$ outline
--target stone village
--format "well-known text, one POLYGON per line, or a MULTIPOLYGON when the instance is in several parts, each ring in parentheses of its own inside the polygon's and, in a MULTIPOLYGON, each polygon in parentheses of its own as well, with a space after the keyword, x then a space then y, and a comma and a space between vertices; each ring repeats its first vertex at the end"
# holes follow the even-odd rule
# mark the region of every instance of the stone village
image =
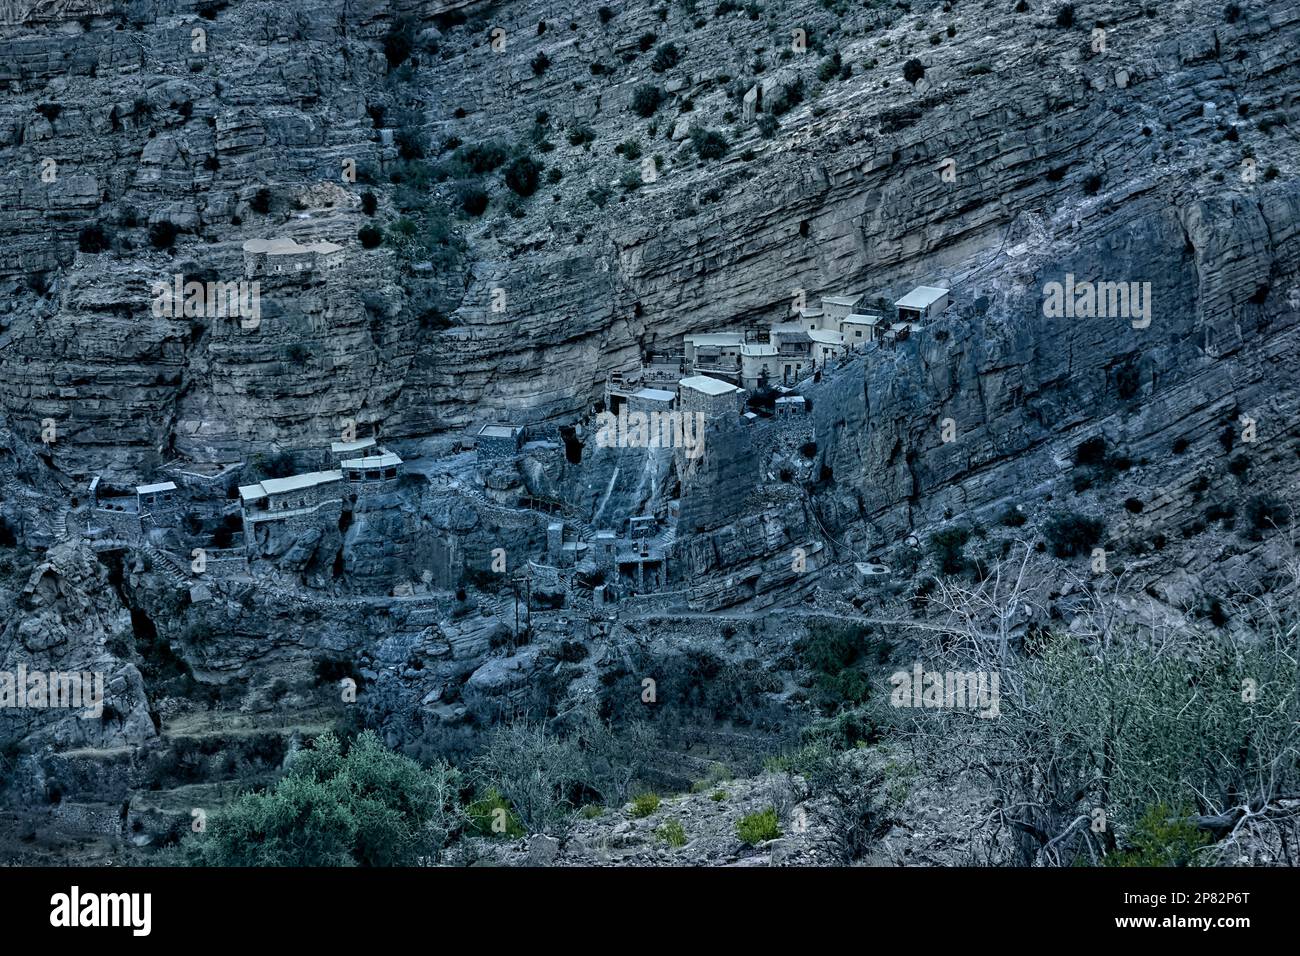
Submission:
MULTIPOLYGON (((609 614, 619 605, 711 610, 754 596, 753 582, 693 580, 682 513, 707 462, 706 441, 729 442, 727 429, 752 429, 768 421, 767 440, 791 449, 816 441, 809 402, 799 387, 855 352, 904 343, 949 307, 950 289, 921 285, 889 307, 882 298, 868 312, 861 296, 823 295, 817 308, 804 305, 770 327, 686 334, 676 351, 645 354, 641 362, 612 371, 588 423, 604 453, 642 460, 612 468, 606 493, 594 495, 589 508, 556 487, 540 491, 534 478, 562 459, 569 429, 522 422, 480 422, 434 455, 422 453, 410 462, 373 436, 346 435, 324 447, 286 452, 273 462, 169 463, 151 483, 115 491, 92 479, 87 506, 77 509, 96 548, 134 547, 196 603, 209 599, 212 580, 252 583, 269 575, 304 574, 303 583, 336 596, 381 587, 395 601, 467 596, 466 582, 482 585, 492 573, 507 578, 514 601, 478 597, 481 608, 506 618, 536 609, 603 609, 609 614), (501 541, 483 540, 481 557, 453 538, 411 541, 409 497, 415 493, 458 496, 499 528, 501 541), (328 570, 308 554, 328 534, 346 542, 354 524, 385 525, 406 530, 378 534, 366 547, 341 547, 328 570), (624 472, 663 490, 623 496, 613 491, 624 472), (645 513, 626 506, 655 502, 645 513)), ((340 246, 278 239, 245 242, 245 277, 334 271, 343 259, 340 246)), ((809 539, 796 549, 814 564, 824 542, 809 539)), ((863 578, 888 571, 876 562, 856 565, 863 578)))

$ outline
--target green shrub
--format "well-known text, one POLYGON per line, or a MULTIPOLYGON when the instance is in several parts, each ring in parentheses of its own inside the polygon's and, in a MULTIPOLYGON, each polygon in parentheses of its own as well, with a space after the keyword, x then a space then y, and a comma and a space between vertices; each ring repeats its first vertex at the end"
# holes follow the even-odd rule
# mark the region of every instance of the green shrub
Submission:
POLYGON ((1260 532, 1285 526, 1288 518, 1288 511, 1281 501, 1271 494, 1262 494, 1254 496, 1247 501, 1245 508, 1245 515, 1253 536, 1257 541, 1260 532))
POLYGON ((465 184, 458 191, 458 198, 462 209, 470 216, 480 216, 486 209, 489 202, 488 193, 481 187, 471 184, 465 184))
POLYGON ((1027 516, 1021 511, 1014 506, 1008 505, 999 519, 1000 524, 1007 527, 1020 527, 1027 523, 1027 516))
POLYGON ((936 533, 930 537, 930 548, 940 565, 941 572, 947 575, 959 574, 966 569, 967 563, 964 557, 964 548, 970 536, 970 530, 963 527, 954 527, 936 533))
POLYGON ((680 820, 672 818, 659 827, 656 831, 656 835, 661 841, 674 848, 679 848, 687 843, 684 827, 680 820))
POLYGON ((460 167, 466 174, 483 175, 496 169, 505 163, 509 156, 507 147, 497 141, 461 146, 453 154, 453 163, 460 167))
POLYGON ((383 234, 380 230, 373 226, 368 225, 361 228, 358 233, 358 239, 364 249, 373 249, 378 247, 383 241, 383 234))
POLYGON ((777 812, 772 806, 762 811, 744 816, 736 823, 737 835, 741 841, 751 846, 755 846, 760 843, 778 838, 781 834, 777 812))
POLYGON ((584 125, 578 125, 570 130, 567 137, 569 143, 574 146, 585 146, 595 140, 595 132, 591 127, 584 125))
POLYGON ((1055 556, 1059 558, 1066 558, 1087 553, 1101 542, 1105 529, 1104 522, 1100 519, 1090 518, 1076 513, 1058 513, 1050 518, 1044 528, 1044 535, 1055 556))
POLYGON ((707 160, 718 159, 724 156, 730 147, 727 140, 717 131, 699 127, 693 127, 690 132, 690 137, 698 158, 707 160))
POLYGON ((1197 864, 1197 851, 1211 843, 1208 835, 1186 819, 1191 812, 1185 809, 1176 814, 1163 804, 1155 804, 1141 817, 1128 837, 1128 847, 1106 858, 1105 865, 1112 867, 1185 867, 1197 864))
POLYGON ((525 836, 524 827, 518 816, 499 792, 489 787, 481 798, 469 805, 466 810, 470 828, 480 836, 513 839, 525 836))
POLYGON ((535 75, 539 76, 543 75, 550 64, 550 59, 544 51, 537 54, 531 61, 531 68, 535 75))
POLYGON ((651 815, 657 810, 661 802, 660 797, 654 793, 646 793, 637 797, 632 801, 630 815, 634 818, 643 818, 651 815))
POLYGON ((634 91, 630 109, 642 118, 648 118, 656 112, 662 102, 663 94, 659 87, 651 84, 643 84, 636 87, 634 91))
POLYGON ((412 20, 404 19, 395 22, 383 41, 383 48, 390 72, 397 67, 403 64, 409 57, 414 48, 415 36, 415 26, 412 20))
POLYGON ((540 182, 540 175, 543 168, 540 163, 528 156, 520 156, 513 160, 506 168, 504 174, 504 180, 507 186, 519 196, 527 197, 535 193, 540 182))
POLYGON ((358 736, 344 757, 339 741, 331 732, 320 735, 312 747, 299 752, 288 774, 269 791, 245 795, 227 809, 213 813, 205 833, 189 837, 181 847, 185 860, 196 866, 384 866, 413 865, 420 857, 434 857, 465 821, 457 800, 460 778, 455 770, 443 764, 425 769, 412 759, 387 751, 373 732, 367 731, 358 736))
POLYGON ((910 84, 914 85, 925 76, 925 70, 923 65, 919 59, 913 58, 905 62, 903 69, 903 78, 910 84))
POLYGON ((679 62, 680 55, 674 43, 669 42, 661 45, 657 48, 651 64, 651 70, 657 73, 661 73, 673 67, 679 62))

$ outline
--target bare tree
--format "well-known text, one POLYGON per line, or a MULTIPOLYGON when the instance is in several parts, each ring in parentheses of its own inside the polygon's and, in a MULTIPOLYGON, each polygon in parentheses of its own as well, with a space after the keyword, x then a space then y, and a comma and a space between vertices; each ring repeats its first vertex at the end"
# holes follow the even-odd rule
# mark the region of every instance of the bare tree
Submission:
POLYGON ((1297 671, 1296 577, 1285 599, 1253 604, 1252 625, 1229 635, 1124 594, 1122 579, 1070 580, 1056 601, 1071 615, 1067 623, 1050 617, 1052 575, 1046 561, 1025 544, 1021 554, 994 564, 977 583, 941 579, 933 600, 941 612, 938 622, 900 622, 919 631, 921 654, 938 669, 988 671, 999 676, 998 716, 948 707, 907 711, 901 733, 911 742, 919 764, 936 776, 976 774, 991 788, 992 804, 988 819, 989 860, 1034 865, 1069 865, 1081 856, 1097 864, 1117 849, 1117 838, 1152 807, 1168 807, 1171 815, 1203 829, 1214 840, 1236 840, 1244 828, 1295 824, 1291 801, 1300 798, 1300 682, 1297 671))

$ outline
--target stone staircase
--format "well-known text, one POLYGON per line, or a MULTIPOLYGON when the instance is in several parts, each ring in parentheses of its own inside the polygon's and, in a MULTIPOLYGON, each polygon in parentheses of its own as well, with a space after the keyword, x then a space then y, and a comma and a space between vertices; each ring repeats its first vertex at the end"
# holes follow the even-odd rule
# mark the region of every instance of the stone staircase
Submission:
POLYGON ((163 575, 178 589, 188 589, 191 584, 188 573, 188 569, 180 559, 150 544, 143 549, 151 557, 153 570, 163 575))

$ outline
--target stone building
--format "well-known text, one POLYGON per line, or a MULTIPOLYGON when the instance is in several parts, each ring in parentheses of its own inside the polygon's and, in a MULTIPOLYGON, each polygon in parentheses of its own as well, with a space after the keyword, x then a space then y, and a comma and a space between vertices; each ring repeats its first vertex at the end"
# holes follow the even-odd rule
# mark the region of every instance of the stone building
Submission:
POLYGON ((741 386, 747 390, 755 390, 772 381, 777 375, 777 347, 770 343, 754 343, 743 344, 741 354, 741 386))
POLYGON ((481 427, 476 435, 477 455, 480 464, 494 463, 514 458, 522 445, 523 429, 506 423, 490 423, 481 427))
POLYGON ((168 526, 176 523, 183 501, 176 484, 172 481, 136 486, 136 509, 142 528, 149 524, 157 526, 168 526))
POLYGON ((894 304, 898 311, 899 323, 913 323, 924 324, 943 312, 948 308, 950 290, 936 287, 918 286, 894 304))
POLYGON ((772 327, 770 338, 777 349, 777 364, 780 383, 788 385, 793 384, 812 372, 816 364, 811 334, 796 323, 788 323, 772 327))
POLYGON ((744 332, 726 332, 722 333, 704 333, 685 336, 683 340, 686 367, 695 375, 705 374, 730 380, 739 376, 742 364, 740 355, 746 339, 744 332))
POLYGON ((802 416, 806 412, 807 406, 806 399, 802 396, 794 395, 788 395, 775 399, 774 410, 776 417, 781 418, 802 416))
POLYGON ((679 410, 684 413, 701 412, 708 418, 738 415, 741 409, 744 393, 742 389, 728 382, 702 375, 695 375, 681 380, 679 392, 679 410))
POLYGON ((884 327, 880 315, 855 313, 847 316, 840 322, 840 331, 846 348, 851 349, 865 345, 873 341, 877 342, 884 327))
POLYGON ((400 477, 400 471, 403 461, 397 454, 383 449, 378 449, 376 455, 347 459, 341 462, 340 467, 346 481, 352 485, 361 485, 363 490, 370 490, 370 485, 378 488, 400 477))
POLYGON ((283 522, 296 530, 317 527, 325 520, 321 513, 341 512, 344 476, 341 469, 306 473, 283 478, 265 479, 261 482, 239 487, 246 545, 253 547, 255 540, 255 529, 258 524, 271 521, 283 522))
POLYGON ((317 242, 303 245, 290 238, 252 239, 243 243, 244 274, 246 278, 308 272, 330 272, 340 267, 344 261, 344 251, 342 246, 331 242, 317 242))
POLYGON ((665 390, 652 388, 642 388, 628 396, 627 407, 629 414, 640 412, 647 413, 671 411, 677 397, 673 392, 665 390))
POLYGON ((341 467, 343 461, 365 456, 372 449, 377 448, 376 438, 369 437, 350 441, 336 441, 331 443, 329 466, 336 469, 341 467))

